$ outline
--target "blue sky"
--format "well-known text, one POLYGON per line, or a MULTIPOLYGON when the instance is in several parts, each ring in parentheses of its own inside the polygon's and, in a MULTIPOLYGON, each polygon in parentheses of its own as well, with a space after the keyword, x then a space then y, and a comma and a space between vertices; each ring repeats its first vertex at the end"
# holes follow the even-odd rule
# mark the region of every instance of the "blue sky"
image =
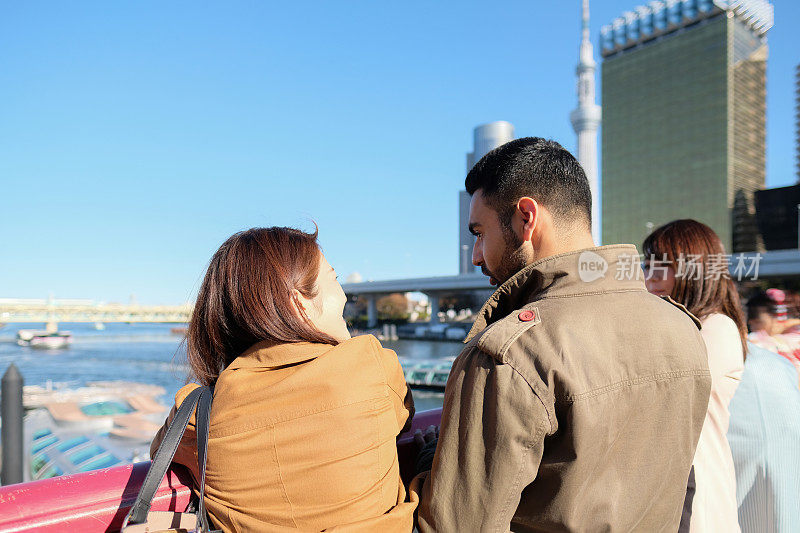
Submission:
MULTIPOLYGON (((474 126, 497 119, 513 122, 517 136, 537 135, 556 139, 572 151, 575 141, 567 116, 575 104, 574 74, 579 36, 579 0, 551 2, 183 2, 5 2, 0 9, 0 182, 1 198, 0 297, 70 297, 125 302, 132 293, 143 303, 179 303, 193 298, 212 252, 233 232, 253 226, 292 225, 309 229, 316 220, 327 258, 343 276, 358 270, 366 279, 454 274, 458 267, 457 192, 462 186, 474 126)), ((768 99, 768 186, 794 182, 793 66, 800 62, 800 5, 790 0, 775 0, 776 24, 769 34, 768 99)), ((599 27, 636 5, 637 1, 592 1, 592 35, 596 47, 599 27)))

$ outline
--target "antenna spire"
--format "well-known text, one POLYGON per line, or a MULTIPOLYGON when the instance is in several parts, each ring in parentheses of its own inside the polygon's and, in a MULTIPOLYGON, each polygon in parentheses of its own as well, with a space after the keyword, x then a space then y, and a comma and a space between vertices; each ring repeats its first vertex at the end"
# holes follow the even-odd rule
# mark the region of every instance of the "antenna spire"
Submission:
POLYGON ((601 241, 600 229, 599 196, 599 179, 597 149, 597 134, 601 121, 601 108, 595 102, 595 72, 596 64, 593 57, 593 47, 590 39, 589 18, 589 0, 582 0, 582 38, 579 48, 579 58, 576 70, 577 79, 576 90, 578 101, 578 106, 570 115, 570 120, 577 136, 577 158, 584 170, 590 185, 593 199, 592 206, 592 221, 593 239, 598 245, 601 241))
POLYGON ((589 23, 590 19, 589 12, 589 0, 582 0, 582 34, 583 40, 590 40, 589 31, 589 23))

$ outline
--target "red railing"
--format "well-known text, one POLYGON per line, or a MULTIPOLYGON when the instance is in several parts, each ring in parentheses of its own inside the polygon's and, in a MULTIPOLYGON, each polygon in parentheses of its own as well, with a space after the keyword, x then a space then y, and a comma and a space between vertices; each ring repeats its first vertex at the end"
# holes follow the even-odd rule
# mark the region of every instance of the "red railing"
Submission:
MULTIPOLYGON (((150 463, 146 462, 8 486, 0 488, 0 533, 22 531, 53 532, 76 531, 88 533, 117 531, 137 495, 150 463)), ((153 501, 152 510, 184 510, 188 503, 191 493, 189 486, 191 479, 187 471, 180 467, 174 467, 164 479, 153 501)), ((407 482, 412 474, 415 451, 413 443, 413 432, 433 424, 439 424, 441 409, 418 413, 415 417, 410 431, 402 435, 398 441, 398 453, 403 477, 407 482)))

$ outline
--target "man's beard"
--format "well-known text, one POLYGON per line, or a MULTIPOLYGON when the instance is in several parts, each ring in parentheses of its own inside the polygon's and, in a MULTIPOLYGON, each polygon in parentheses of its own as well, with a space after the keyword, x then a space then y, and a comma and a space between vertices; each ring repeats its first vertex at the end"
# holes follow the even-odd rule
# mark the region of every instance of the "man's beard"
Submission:
POLYGON ((529 264, 531 259, 527 250, 523 247, 524 241, 515 234, 511 228, 504 228, 503 233, 505 244, 500 265, 494 271, 490 271, 484 266, 481 267, 483 274, 495 280, 498 286, 501 285, 529 264))

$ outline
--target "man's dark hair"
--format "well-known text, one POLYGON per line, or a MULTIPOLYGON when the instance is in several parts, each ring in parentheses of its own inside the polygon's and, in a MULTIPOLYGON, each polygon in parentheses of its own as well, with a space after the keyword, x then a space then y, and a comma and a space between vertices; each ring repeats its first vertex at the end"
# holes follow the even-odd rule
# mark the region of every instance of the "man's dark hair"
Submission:
POLYGON ((759 317, 763 312, 774 316, 774 302, 765 291, 759 291, 746 302, 748 319, 754 319, 759 317))
POLYGON ((583 169, 573 155, 556 142, 537 137, 526 137, 511 141, 491 151, 481 158, 469 172, 465 180, 466 191, 471 195, 480 189, 488 204, 499 214, 500 222, 508 228, 518 200, 522 197, 530 197, 548 208, 560 228, 569 228, 577 217, 591 229, 592 196, 589 184, 583 169))

